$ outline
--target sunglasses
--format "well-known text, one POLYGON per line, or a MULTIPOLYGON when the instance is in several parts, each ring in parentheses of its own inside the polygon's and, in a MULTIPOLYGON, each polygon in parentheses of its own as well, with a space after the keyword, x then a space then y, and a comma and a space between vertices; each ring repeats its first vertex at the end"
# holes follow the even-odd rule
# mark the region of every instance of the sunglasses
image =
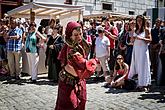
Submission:
POLYGON ((120 60, 124 58, 122 58, 117 58, 117 60, 120 60))

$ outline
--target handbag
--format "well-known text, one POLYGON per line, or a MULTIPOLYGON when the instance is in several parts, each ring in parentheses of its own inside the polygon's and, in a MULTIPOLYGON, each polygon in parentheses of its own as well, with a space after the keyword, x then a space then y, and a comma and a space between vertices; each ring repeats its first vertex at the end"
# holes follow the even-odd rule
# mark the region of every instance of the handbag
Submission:
POLYGON ((125 83, 125 84, 123 88, 127 90, 134 90, 135 89, 137 85, 135 80, 131 79, 128 79, 124 81, 125 83))

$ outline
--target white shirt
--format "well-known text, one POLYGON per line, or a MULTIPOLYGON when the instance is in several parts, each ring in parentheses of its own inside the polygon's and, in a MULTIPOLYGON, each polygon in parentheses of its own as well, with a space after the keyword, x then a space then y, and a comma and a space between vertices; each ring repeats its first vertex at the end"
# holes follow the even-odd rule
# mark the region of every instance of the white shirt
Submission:
POLYGON ((101 39, 101 37, 97 37, 96 40, 95 44, 96 46, 96 57, 100 57, 109 56, 109 52, 108 49, 110 45, 110 43, 109 39, 105 36, 104 35, 101 39))

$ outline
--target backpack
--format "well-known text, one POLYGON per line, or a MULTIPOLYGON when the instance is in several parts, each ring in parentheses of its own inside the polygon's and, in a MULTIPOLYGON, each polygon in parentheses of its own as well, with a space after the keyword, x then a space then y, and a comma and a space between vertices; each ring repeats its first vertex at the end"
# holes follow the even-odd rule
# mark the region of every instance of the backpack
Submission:
POLYGON ((127 79, 126 81, 125 79, 125 86, 123 88, 127 90, 134 90, 135 89, 137 85, 135 81, 136 80, 131 79, 127 79))

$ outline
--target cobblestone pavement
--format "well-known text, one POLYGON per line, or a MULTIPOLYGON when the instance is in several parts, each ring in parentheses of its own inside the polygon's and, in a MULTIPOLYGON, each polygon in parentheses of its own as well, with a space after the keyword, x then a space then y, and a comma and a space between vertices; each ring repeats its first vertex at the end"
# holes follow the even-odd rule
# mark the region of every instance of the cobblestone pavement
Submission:
MULTIPOLYGON (((20 78, 22 79, 17 81, 11 81, 7 79, 9 78, 2 76, 0 76, 0 110, 53 110, 55 105, 55 102, 57 94, 57 90, 58 86, 52 82, 48 81, 46 78, 46 74, 42 75, 39 75, 39 79, 37 83, 35 84, 30 83, 27 79, 31 77, 28 76, 20 78)), ((119 89, 105 88, 101 86, 105 83, 103 82, 97 83, 90 81, 89 81, 87 85, 87 97, 88 95, 87 101, 86 110, 165 110, 165 97, 164 88, 159 89, 161 88, 154 86, 152 87, 151 92, 147 93, 143 92, 132 92, 119 89)))

